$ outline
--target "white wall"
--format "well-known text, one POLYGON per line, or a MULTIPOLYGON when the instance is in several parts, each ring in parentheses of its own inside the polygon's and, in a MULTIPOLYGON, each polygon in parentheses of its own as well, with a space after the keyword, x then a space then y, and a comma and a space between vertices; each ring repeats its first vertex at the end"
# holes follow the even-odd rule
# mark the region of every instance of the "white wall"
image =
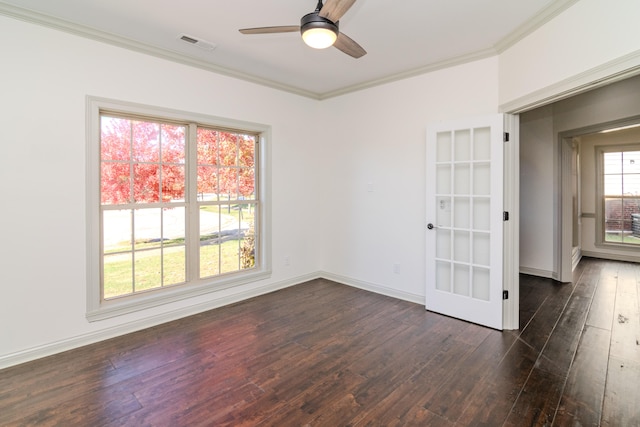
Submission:
POLYGON ((58 350, 165 319, 171 311, 215 306, 217 299, 260 292, 262 286, 273 287, 289 285, 319 270, 316 241, 318 204, 313 189, 318 187, 315 160, 320 146, 308 130, 319 107, 318 102, 56 31, 0 16, 0 49, 2 56, 0 87, 0 240, 0 366, 43 352, 58 350), (182 301, 117 318, 91 323, 85 319, 86 306, 85 153, 85 112, 87 95, 109 98, 264 124, 272 126, 272 202, 274 272, 270 280, 182 301), (285 255, 292 255, 292 265, 286 268, 282 261, 285 255))
POLYGON ((520 272, 546 277, 552 277, 555 270, 554 249, 555 241, 554 234, 555 228, 554 221, 555 203, 557 196, 558 187, 555 183, 555 171, 554 160, 555 156, 553 126, 553 111, 551 106, 546 106, 521 115, 520 127, 520 272))
POLYGON ((558 16, 504 52, 500 56, 500 105, 511 104, 525 104, 531 101, 539 101, 542 96, 555 95, 565 90, 571 90, 600 77, 640 65, 640 27, 637 22, 640 11, 640 3, 636 0, 580 0, 558 16), (585 75, 586 70, 591 74, 585 75))
POLYGON ((498 61, 494 57, 324 101, 325 123, 332 123, 330 133, 325 134, 325 166, 328 173, 322 190, 325 198, 340 215, 326 215, 323 248, 329 256, 324 259, 323 270, 357 285, 418 302, 424 303, 425 269, 425 233, 426 229, 425 206, 425 150, 426 124, 433 121, 497 113, 498 91, 497 73, 498 61), (393 273, 395 263, 400 264, 400 274, 393 273))

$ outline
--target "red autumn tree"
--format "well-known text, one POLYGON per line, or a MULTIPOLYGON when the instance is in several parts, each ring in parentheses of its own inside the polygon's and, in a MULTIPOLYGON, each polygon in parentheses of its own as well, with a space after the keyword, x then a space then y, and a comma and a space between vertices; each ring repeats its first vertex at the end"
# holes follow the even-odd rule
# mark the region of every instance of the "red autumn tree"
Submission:
MULTIPOLYGON (((185 199, 186 126, 103 116, 101 126, 101 160, 102 204, 151 203, 185 199)), ((227 195, 232 199, 252 196, 255 190, 255 137, 247 135, 198 127, 197 140, 197 171, 198 193, 227 195)))

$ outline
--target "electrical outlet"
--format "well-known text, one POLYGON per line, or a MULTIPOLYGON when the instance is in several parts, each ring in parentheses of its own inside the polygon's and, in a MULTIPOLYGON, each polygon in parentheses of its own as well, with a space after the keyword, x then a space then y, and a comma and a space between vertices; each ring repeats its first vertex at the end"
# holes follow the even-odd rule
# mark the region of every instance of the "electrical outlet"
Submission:
POLYGON ((284 265, 286 266, 290 266, 291 264, 291 259, 289 255, 285 255, 284 258, 284 265))
POLYGON ((399 263, 395 263, 393 266, 393 270, 395 274, 400 274, 400 265, 399 263))

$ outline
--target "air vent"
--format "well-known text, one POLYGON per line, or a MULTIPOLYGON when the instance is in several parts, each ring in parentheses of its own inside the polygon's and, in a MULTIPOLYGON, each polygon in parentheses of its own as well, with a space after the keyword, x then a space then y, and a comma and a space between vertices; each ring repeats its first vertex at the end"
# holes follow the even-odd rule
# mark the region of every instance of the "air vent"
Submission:
POLYGON ((185 34, 181 34, 178 38, 182 41, 191 45, 195 46, 204 50, 210 50, 208 51, 214 50, 217 46, 216 44, 191 36, 185 34))

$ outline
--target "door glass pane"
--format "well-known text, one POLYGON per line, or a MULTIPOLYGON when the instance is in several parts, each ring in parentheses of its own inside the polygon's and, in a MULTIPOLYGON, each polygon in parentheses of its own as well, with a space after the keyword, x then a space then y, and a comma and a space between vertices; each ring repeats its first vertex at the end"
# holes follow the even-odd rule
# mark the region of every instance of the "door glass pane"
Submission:
POLYGON ((475 267, 473 269, 473 285, 472 296, 473 298, 488 301, 490 300, 490 272, 488 269, 475 267))
POLYGON ((460 295, 466 296, 470 296, 470 290, 469 281, 470 277, 469 266, 456 264, 454 268, 453 293, 460 295))
POLYGON ((460 130, 455 132, 454 155, 454 161, 467 161, 471 159, 471 149, 470 130, 460 130))
POLYGON ((486 127, 484 128, 478 128, 474 129, 474 160, 490 160, 490 156, 491 152, 490 147, 490 128, 486 127))
POLYGON ((454 194, 463 194, 467 195, 470 194, 470 164, 456 164, 454 167, 455 172, 454 183, 454 194))
POLYGON ((436 154, 437 162, 447 162, 451 161, 451 132, 441 132, 437 134, 436 150, 436 154))
POLYGON ((449 262, 437 261, 436 264, 436 289, 442 291, 451 292, 451 265, 449 262))
POLYGON ((451 255, 451 234, 450 230, 446 230, 438 228, 436 231, 436 257, 443 259, 450 259, 451 255))
POLYGON ((436 169, 436 194, 451 194, 451 165, 438 165, 436 169))
POLYGON ((447 197, 438 197, 437 200, 436 217, 436 222, 437 226, 447 227, 451 227, 451 198, 447 197))
POLYGON ((455 231, 454 234, 454 260, 460 262, 470 262, 470 233, 463 231, 455 231))
POLYGON ((462 197, 456 197, 454 200, 455 205, 454 210, 454 228, 470 229, 470 199, 462 197))
POLYGON ((490 237, 488 233, 484 233, 475 232, 473 235, 473 263, 477 265, 490 266, 490 237))
POLYGON ((489 231, 490 227, 490 202, 488 198, 474 198, 473 214, 473 218, 474 222, 473 227, 476 230, 482 230, 489 231))
POLYGON ((474 165, 473 176, 473 195, 490 195, 490 165, 487 163, 479 163, 474 165))

